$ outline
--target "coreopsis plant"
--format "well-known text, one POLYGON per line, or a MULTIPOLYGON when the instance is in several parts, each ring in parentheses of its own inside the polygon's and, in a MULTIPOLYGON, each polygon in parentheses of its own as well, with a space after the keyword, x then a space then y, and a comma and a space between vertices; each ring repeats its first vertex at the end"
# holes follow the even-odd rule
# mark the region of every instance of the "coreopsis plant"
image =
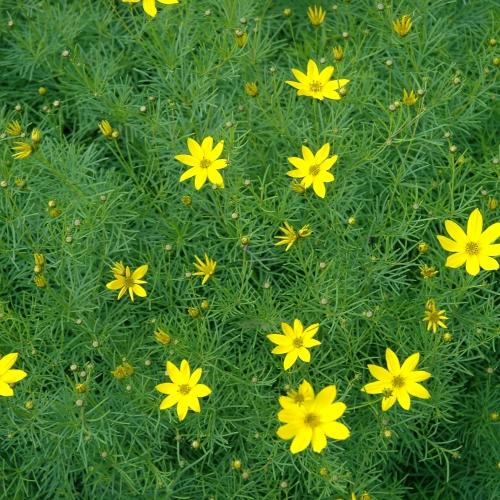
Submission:
POLYGON ((437 238, 443 249, 449 252, 454 252, 447 259, 445 263, 446 267, 457 268, 465 264, 467 273, 473 276, 477 275, 481 269, 491 271, 499 269, 499 262, 492 257, 500 256, 500 244, 495 244, 495 242, 500 236, 500 223, 496 222, 488 227, 483 231, 483 218, 480 210, 476 208, 469 216, 467 224, 466 232, 456 223, 451 220, 445 220, 445 228, 452 239, 438 234, 437 238))
POLYGON ((326 15, 326 11, 320 6, 314 5, 308 7, 307 12, 308 17, 310 22, 312 26, 317 27, 321 25, 325 20, 326 15))
POLYGON ((299 319, 294 319, 293 327, 285 322, 281 323, 283 334, 274 333, 266 335, 270 341, 277 345, 272 351, 273 354, 286 354, 284 361, 284 369, 287 370, 299 359, 305 362, 310 362, 311 356, 309 349, 321 344, 321 342, 313 338, 319 330, 319 323, 315 323, 305 328, 299 319))
POLYGON ((335 178, 333 174, 328 170, 335 164, 338 159, 338 155, 329 156, 330 152, 330 145, 327 143, 322 146, 315 154, 306 146, 302 146, 302 152, 303 158, 295 157, 289 157, 288 161, 297 169, 286 172, 288 176, 295 178, 302 178, 301 182, 306 189, 312 186, 314 191, 319 198, 324 198, 326 194, 326 190, 325 183, 333 182, 335 178))
POLYGON ((327 438, 339 440, 345 440, 350 436, 350 432, 346 425, 337 421, 344 413, 346 409, 346 404, 335 400, 337 393, 335 385, 326 386, 316 396, 309 382, 304 382, 301 387, 305 396, 303 401, 296 403, 291 403, 286 399, 280 398, 281 410, 278 414, 278 420, 283 424, 277 431, 277 435, 283 440, 292 440, 290 451, 294 454, 301 452, 311 445, 313 452, 320 453, 327 445, 327 438))
POLYGON ((388 411, 397 401, 404 410, 410 410, 411 402, 410 396, 426 399, 430 398, 430 394, 427 389, 419 383, 426 380, 432 376, 429 372, 416 370, 420 357, 418 352, 410 355, 401 366, 397 356, 390 348, 386 348, 386 358, 387 368, 369 363, 368 368, 371 374, 377 381, 366 384, 362 390, 369 394, 382 394, 382 411, 388 411))
POLYGON ((164 410, 176 405, 177 414, 180 421, 184 420, 189 410, 199 413, 201 410, 199 398, 208 396, 212 391, 207 385, 199 383, 202 375, 202 368, 197 368, 191 374, 191 369, 187 360, 183 359, 179 368, 169 361, 167 361, 166 366, 167 372, 171 382, 163 383, 156 385, 156 390, 168 396, 160 403, 160 410, 164 410))
MULTIPOLYGON (((167 5, 179 4, 179 0, 142 0, 143 10, 151 17, 155 17, 157 14, 156 2, 167 5)), ((123 3, 137 3, 141 1, 141 0, 122 0, 123 3)))
POLYGON ((120 261, 112 266, 112 271, 115 279, 105 285, 109 290, 120 290, 118 295, 117 300, 121 299, 128 291, 132 303, 134 300, 134 296, 145 297, 147 296, 147 292, 141 285, 146 283, 146 281, 142 279, 148 271, 148 265, 146 264, 139 267, 132 272, 129 266, 124 266, 120 261))
POLYGON ((217 263, 213 259, 209 258, 206 252, 204 256, 204 261, 199 258, 199 257, 195 255, 195 261, 194 265, 197 270, 193 275, 202 277, 202 285, 205 285, 210 278, 215 274, 217 263))
POLYGON ((223 151, 224 144, 223 140, 219 141, 215 147, 213 145, 213 138, 210 136, 204 138, 201 144, 190 138, 187 139, 187 144, 190 154, 181 154, 174 156, 178 161, 190 167, 191 167, 180 176, 180 183, 193 177, 195 178, 194 186, 196 190, 200 190, 208 179, 212 183, 220 187, 224 187, 224 181, 219 171, 220 170, 227 167, 229 161, 220 158, 223 151))
POLYGON ((320 72, 317 65, 314 60, 310 59, 307 65, 307 72, 305 73, 292 67, 292 73, 298 81, 286 81, 287 84, 297 89, 297 96, 306 96, 321 100, 327 99, 338 100, 342 98, 338 91, 340 89, 349 83, 349 79, 338 79, 332 80, 331 78, 334 72, 334 66, 328 66, 320 72))
POLYGON ((9 397, 13 396, 14 392, 11 386, 12 385, 20 381, 26 377, 27 373, 22 370, 12 368, 18 357, 18 353, 10 353, 0 358, 0 396, 9 397))

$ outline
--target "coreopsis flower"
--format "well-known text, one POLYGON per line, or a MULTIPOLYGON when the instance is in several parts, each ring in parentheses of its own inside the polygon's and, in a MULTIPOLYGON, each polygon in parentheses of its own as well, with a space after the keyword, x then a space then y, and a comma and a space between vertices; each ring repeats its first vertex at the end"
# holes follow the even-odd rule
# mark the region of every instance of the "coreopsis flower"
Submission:
POLYGON ((315 323, 304 329, 302 323, 299 319, 295 319, 293 326, 283 322, 281 326, 283 334, 278 334, 274 333, 266 336, 272 342, 278 346, 272 349, 272 354, 286 354, 284 361, 284 369, 287 370, 296 362, 298 357, 305 362, 310 362, 311 356, 308 349, 321 344, 321 342, 313 338, 319 330, 319 323, 315 323))
POLYGON ((301 406, 306 402, 314 399, 314 391, 310 383, 304 380, 299 387, 297 391, 292 390, 288 392, 287 396, 280 396, 279 399, 280 405, 284 408, 296 405, 301 406))
POLYGON ((108 120, 102 120, 98 125, 101 132, 107 139, 111 139, 112 138, 113 128, 108 120))
POLYGON ((34 271, 35 273, 39 273, 43 272, 43 270, 45 263, 45 259, 44 255, 39 253, 36 253, 32 256, 34 256, 34 263, 35 261, 34 271))
POLYGON ((111 372, 114 377, 118 379, 122 379, 127 378, 134 374, 135 370, 133 366, 129 363, 125 362, 119 365, 111 372))
MULTIPOLYGON (((156 1, 162 4, 170 5, 179 3, 179 0, 142 0, 143 4, 143 9, 149 16, 154 17, 157 15, 156 1)), ((122 0, 123 3, 137 3, 141 0, 122 0)))
POLYGON ((247 45, 248 39, 248 34, 245 32, 241 30, 236 30, 235 33, 235 37, 236 43, 239 48, 243 48, 247 45))
POLYGON ((320 6, 315 5, 313 6, 309 6, 307 10, 307 14, 310 22, 314 27, 318 27, 319 26, 324 22, 326 15, 326 11, 320 6))
POLYGON ((6 132, 9 136, 14 137, 18 137, 22 135, 23 133, 23 129, 19 121, 16 120, 9 123, 6 128, 6 132))
POLYGON ((278 413, 278 419, 283 425, 277 429, 277 435, 283 440, 292 440, 290 451, 294 454, 304 450, 311 445, 314 452, 319 453, 327 446, 327 438, 339 440, 346 440, 350 435, 350 431, 345 425, 337 421, 346 410, 346 405, 341 402, 334 402, 336 397, 336 388, 333 384, 326 387, 315 396, 313 391, 311 398, 306 400, 300 405, 286 403, 278 413))
POLYGON ((12 150, 14 151, 13 158, 17 160, 29 158, 33 153, 35 149, 32 144, 25 141, 18 141, 14 143, 12 150))
POLYGON ((275 237, 275 238, 281 240, 274 244, 276 245, 274 246, 287 245, 284 251, 288 251, 295 243, 299 238, 304 238, 310 236, 312 232, 309 225, 305 225, 297 232, 288 222, 284 222, 284 227, 279 228, 283 234, 275 237))
POLYGON ((438 270, 434 267, 436 266, 430 266, 426 264, 422 264, 424 265, 419 266, 421 276, 425 279, 430 279, 438 275, 438 270))
POLYGON ((11 385, 20 381, 26 377, 27 373, 22 370, 16 369, 11 369, 18 357, 18 353, 10 353, 0 358, 0 396, 9 397, 13 396, 14 392, 11 385))
POLYGON ((499 269, 499 264, 497 260, 492 257, 500 256, 500 244, 493 244, 500 236, 500 223, 498 222, 491 225, 483 231, 483 218, 481 212, 477 208, 469 215, 466 234, 458 224, 450 220, 445 220, 445 227, 451 239, 445 236, 438 235, 437 238, 443 249, 454 253, 447 258, 445 265, 452 268, 457 268, 461 266, 465 263, 467 273, 474 276, 478 274, 480 269, 489 270, 495 270, 499 269))
POLYGON ((198 368, 191 373, 190 367, 188 361, 183 359, 180 365, 180 369, 168 360, 166 366, 167 372, 171 382, 156 385, 156 390, 167 395, 160 405, 160 410, 164 410, 176 405, 177 414, 180 421, 184 420, 189 409, 200 413, 200 405, 198 399, 209 395, 212 391, 207 385, 198 383, 202 374, 202 369, 198 368))
POLYGON ((334 58, 336 61, 340 61, 343 59, 344 55, 344 50, 342 46, 337 46, 332 49, 332 54, 334 58))
POLYGON ((111 270, 114 275, 117 276, 121 276, 125 275, 126 271, 126 268, 122 261, 118 261, 114 263, 113 264, 111 270))
MULTIPOLYGON (((131 300, 134 301, 134 294, 140 297, 147 297, 147 292, 141 285, 147 282, 142 280, 148 269, 148 265, 146 264, 139 267, 134 271, 132 272, 129 266, 125 266, 125 274, 114 274, 115 279, 105 285, 107 288, 113 290, 120 290, 117 300, 121 299, 126 292, 128 291, 131 300)), ((112 271, 116 269, 116 264, 112 267, 112 271)))
POLYGON ((377 365, 369 364, 368 368, 373 377, 378 380, 367 384, 361 389, 368 394, 383 394, 382 405, 382 410, 386 411, 392 407, 396 401, 404 410, 409 410, 411 403, 410 396, 426 399, 430 398, 429 392, 419 383, 431 377, 430 373, 426 371, 415 371, 421 355, 417 352, 408 357, 401 366, 396 354, 390 348, 386 348, 386 355, 387 369, 377 365))
POLYGON ((342 98, 338 91, 350 81, 346 79, 341 79, 331 80, 334 70, 334 66, 328 66, 320 72, 316 64, 313 60, 309 60, 307 66, 307 74, 293 67, 292 72, 298 81, 287 81, 285 82, 297 90, 297 95, 302 96, 306 96, 321 100, 328 99, 339 100, 342 98))
POLYGON ((418 249, 419 253, 424 254, 428 252, 429 248, 429 247, 428 243, 421 241, 423 242, 419 242, 418 247, 418 249))
POLYGON ((401 18, 393 22, 393 28, 396 33, 401 37, 405 37, 410 31, 412 26, 412 21, 410 16, 408 15, 403 15, 401 18))
POLYGON ((403 104, 407 105, 408 106, 413 106, 417 101, 417 97, 414 91, 412 90, 408 93, 406 89, 403 89, 403 96, 402 100, 403 104))
POLYGON ((221 141, 213 148, 213 138, 210 136, 204 138, 201 144, 190 138, 187 139, 187 144, 190 154, 188 155, 184 154, 176 155, 175 159, 191 168, 184 172, 179 179, 182 182, 192 177, 195 177, 195 189, 199 190, 205 183, 207 179, 212 183, 220 187, 224 187, 224 182, 219 170, 228 166, 228 160, 219 158, 222 153, 225 141, 221 141))
POLYGON ((288 161, 297 169, 286 172, 288 176, 295 178, 302 178, 302 183, 305 189, 309 188, 312 184, 313 189, 317 196, 324 198, 326 193, 325 183, 334 181, 334 175, 328 171, 338 160, 338 155, 329 156, 330 148, 330 144, 325 144, 314 154, 307 146, 302 146, 302 152, 303 158, 295 157, 288 157, 288 161))
POLYGON ((285 8, 283 11, 283 16, 286 17, 290 17, 292 14, 293 13, 291 8, 285 8))
POLYGON ((198 272, 194 272, 193 275, 198 276, 202 276, 202 285, 205 285, 208 280, 214 275, 216 268, 217 263, 212 259, 208 257, 206 253, 204 254, 205 261, 202 261, 198 256, 194 256, 196 261, 194 265, 198 272))
POLYGON ((425 311, 423 321, 427 323, 427 331, 430 331, 432 328, 433 333, 436 333, 439 327, 446 329, 447 327, 443 320, 449 319, 447 318, 445 310, 439 310, 436 306, 434 299, 429 299, 425 306, 425 311))
POLYGON ((167 345, 171 343, 171 338, 169 334, 160 328, 154 332, 154 337, 157 342, 163 345, 167 345))
POLYGON ((40 129, 38 128, 33 128, 31 132, 31 139, 33 144, 35 148, 38 146, 41 141, 42 137, 42 133, 40 129))
POLYGON ((46 278, 41 274, 36 274, 33 280, 34 283, 36 287, 40 288, 44 288, 47 287, 48 283, 46 278))
POLYGON ((247 82, 249 83, 245 83, 244 89, 246 94, 251 97, 256 97, 258 94, 258 88, 256 83, 254 82, 247 82))

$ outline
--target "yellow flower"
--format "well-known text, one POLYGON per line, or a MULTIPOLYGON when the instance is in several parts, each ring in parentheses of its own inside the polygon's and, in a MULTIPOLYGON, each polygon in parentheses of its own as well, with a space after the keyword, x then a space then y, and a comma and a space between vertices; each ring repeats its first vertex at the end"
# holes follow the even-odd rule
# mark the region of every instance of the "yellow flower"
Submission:
POLYGON ((118 139, 119 135, 119 132, 113 128, 108 120, 103 120, 98 124, 101 132, 107 139, 118 139))
POLYGON ((206 385, 202 384, 198 384, 202 374, 202 369, 198 368, 191 373, 190 367, 188 361, 183 359, 179 369, 172 363, 168 361, 166 365, 168 375, 172 383, 164 383, 156 385, 156 390, 164 394, 168 395, 162 402, 160 406, 160 410, 167 409, 177 404, 177 414, 180 421, 184 420, 189 409, 200 413, 200 405, 198 399, 209 395, 213 391, 206 385))
POLYGON ((14 143, 13 150, 14 151, 13 158, 17 160, 29 158, 34 152, 34 147, 30 143, 23 141, 19 141, 14 143))
POLYGON ((499 262, 492 257, 500 256, 500 244, 493 244, 496 239, 500 237, 500 223, 498 222, 493 224, 483 231, 483 220, 481 212, 477 208, 469 215, 466 234, 458 224, 450 220, 445 220, 445 228, 452 239, 439 235, 437 237, 443 249, 454 253, 447 258, 445 265, 452 268, 457 268, 461 266, 465 263, 467 273, 474 276, 478 274, 481 268, 485 270, 499 270, 499 262))
POLYGON ((285 408, 296 405, 300 406, 309 401, 314 399, 314 391, 310 383, 304 380, 299 387, 297 391, 289 391, 287 396, 280 396, 279 401, 282 408, 285 408))
POLYGON ((45 264, 45 260, 44 255, 39 253, 35 253, 34 256, 34 263, 35 261, 34 271, 35 273, 39 273, 43 272, 43 269, 45 264))
POLYGON ((246 94, 251 97, 256 97, 258 94, 258 88, 256 83, 254 82, 249 82, 244 85, 245 92, 246 94))
POLYGON ((319 323, 313 324, 304 329, 300 319, 295 319, 293 327, 286 323, 281 323, 281 327, 284 334, 270 334, 266 336, 270 341, 278 345, 272 351, 273 354, 286 354, 284 361, 284 369, 287 370, 296 362, 298 357, 305 362, 310 362, 311 356, 308 349, 321 344, 321 342, 313 338, 319 330, 319 323))
POLYGON ((338 156, 336 155, 329 157, 330 149, 330 144, 324 144, 315 154, 306 146, 302 146, 302 152, 303 158, 293 157, 289 157, 288 161, 297 169, 286 172, 288 176, 295 178, 302 178, 302 185, 307 189, 312 185, 313 189, 317 196, 324 198, 326 193, 325 183, 334 181, 334 175, 328 171, 337 162, 338 156))
POLYGON ((297 95, 302 96, 302 95, 321 100, 327 99, 340 100, 342 96, 336 91, 348 84, 350 80, 344 79, 331 80, 334 70, 334 66, 328 66, 320 72, 316 64, 313 60, 309 60, 307 66, 307 73, 305 74, 300 70, 293 68, 292 72, 299 82, 287 81, 285 82, 298 90, 297 95))
MULTIPOLYGON (((170 5, 179 3, 179 0, 143 0, 143 9, 149 16, 154 17, 157 15, 156 1, 163 4, 170 5)), ((122 0, 123 3, 137 3, 141 0, 122 0)))
POLYGON ((343 59, 344 55, 344 50, 341 46, 337 46, 332 49, 332 54, 334 58, 336 61, 340 61, 343 59))
POLYGON ((0 358, 0 396, 9 397, 13 396, 14 394, 11 384, 18 382, 26 377, 27 373, 22 370, 15 369, 11 369, 18 357, 18 353, 10 353, 0 358))
MULTIPOLYGON (((125 266, 125 274, 123 275, 114 274, 115 280, 112 281, 106 284, 107 289, 116 290, 120 289, 117 300, 121 299, 128 290, 131 301, 134 301, 134 294, 140 297, 146 297, 148 292, 140 285, 146 283, 146 281, 142 280, 148 269, 148 265, 146 264, 137 268, 135 271, 131 272, 129 266, 125 266)), ((116 263, 112 269, 115 269, 116 263)))
POLYGON ((129 377, 134 374, 135 370, 133 366, 129 363, 128 362, 124 362, 124 363, 116 367, 116 369, 111 372, 114 377, 118 379, 123 379, 129 377))
POLYGON ((38 274, 34 277, 33 281, 35 285, 39 288, 45 288, 47 285, 48 284, 46 279, 43 275, 39 274, 38 274))
POLYGON ((404 89, 403 92, 403 96, 402 100, 403 104, 407 105, 408 106, 413 106, 417 101, 417 97, 414 91, 412 90, 408 93, 406 89, 404 89))
POLYGON ((315 5, 313 6, 309 6, 307 12, 308 17, 310 22, 314 27, 318 27, 319 26, 324 22, 326 16, 326 12, 321 6, 317 6, 315 5))
POLYGON ((235 35, 236 43, 239 48, 244 48, 246 45, 248 41, 248 34, 245 32, 241 30, 236 30, 235 35))
POLYGON ((20 136, 23 134, 23 129, 19 121, 15 120, 15 121, 9 123, 6 128, 6 132, 8 135, 13 137, 20 136))
POLYGON ((284 227, 279 227, 283 234, 275 237, 281 241, 275 243, 275 246, 286 245, 285 251, 288 251, 291 247, 296 242, 298 238, 304 238, 310 236, 312 232, 309 225, 304 226, 297 232, 288 222, 284 222, 284 227))
POLYGON ((195 177, 195 189, 199 190, 205 183, 207 179, 212 183, 220 187, 224 187, 224 182, 219 170, 227 167, 228 163, 226 159, 219 159, 224 147, 224 141, 221 141, 213 148, 213 138, 210 136, 204 138, 201 144, 190 138, 186 139, 190 155, 182 154, 175 156, 175 159, 184 164, 191 167, 180 176, 180 183, 192 177, 195 177))
POLYGON ((31 139, 33 143, 34 147, 36 147, 41 141, 42 137, 42 133, 40 129, 38 128, 33 128, 31 132, 31 139))
POLYGON ((418 249, 419 253, 424 254, 428 252, 429 248, 429 247, 428 243, 421 241, 418 245, 418 249))
POLYGON ((430 394, 419 382, 426 380, 431 377, 431 373, 424 371, 415 371, 421 355, 417 352, 408 357, 401 366, 395 353, 390 348, 386 348, 386 355, 387 369, 377 365, 368 364, 368 368, 373 377, 378 380, 367 384, 361 389, 368 394, 383 394, 382 405, 382 410, 386 411, 392 407, 396 401, 404 410, 409 410, 411 405, 410 396, 426 399, 430 398, 430 394))
POLYGON ((163 345, 167 345, 171 343, 171 339, 170 335, 160 328, 154 332, 154 337, 157 342, 163 345))
POLYGON ((426 264, 424 264, 419 267, 421 276, 425 279, 429 279, 434 277, 438 274, 438 270, 433 266, 429 266, 426 264))
POLYGON ((333 384, 322 389, 315 397, 306 401, 301 405, 286 405, 278 414, 278 419, 283 425, 277 431, 277 435, 284 440, 293 440, 289 450, 294 454, 304 450, 311 444, 313 451, 317 453, 321 452, 327 445, 327 437, 339 440, 345 440, 350 436, 350 432, 346 425, 336 421, 342 416, 346 409, 346 405, 341 402, 334 402, 336 395, 336 388, 333 384))
POLYGON ((205 285, 209 278, 210 278, 214 275, 217 263, 213 260, 208 257, 205 252, 204 259, 205 257, 205 263, 197 256, 195 256, 196 261, 194 265, 198 271, 192 274, 196 276, 201 276, 203 277, 202 281, 202 285, 205 285))
POLYGON ((423 321, 427 323, 427 331, 430 331, 432 328, 433 333, 436 333, 438 327, 447 328, 446 324, 442 321, 448 319, 446 315, 445 310, 438 310, 435 303, 434 299, 429 299, 426 304, 424 316, 423 321))
POLYGON ((84 383, 77 383, 75 387, 76 392, 80 394, 87 392, 88 388, 86 384, 84 383))
POLYGON ((283 15, 286 17, 290 17, 292 14, 292 9, 290 8, 285 8, 283 11, 283 15))
POLYGON ((410 16, 408 15, 403 15, 402 18, 397 20, 393 22, 393 28, 394 30, 399 36, 404 37, 410 32, 412 25, 412 21, 410 16))

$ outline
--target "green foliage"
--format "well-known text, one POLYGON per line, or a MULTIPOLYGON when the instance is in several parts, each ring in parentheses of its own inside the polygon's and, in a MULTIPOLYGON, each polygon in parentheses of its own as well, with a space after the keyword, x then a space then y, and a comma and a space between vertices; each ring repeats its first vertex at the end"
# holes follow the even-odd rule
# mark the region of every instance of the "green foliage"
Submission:
POLYGON ((499 218, 488 206, 488 198, 499 194, 497 68, 492 62, 499 50, 488 42, 499 34, 493 0, 385 2, 381 11, 372 0, 328 4, 326 23, 314 29, 306 18, 307 1, 185 0, 178 6, 158 5, 159 15, 151 20, 139 6, 110 0, 3 0, 0 5, 0 131, 14 120, 43 131, 43 142, 31 158, 13 161, 10 137, 0 138, 0 222, 0 353, 20 352, 16 367, 29 372, 10 398, 0 398, 0 498, 337 499, 366 491, 375 499, 491 499, 498 495, 499 426, 489 416, 500 409, 498 386, 499 272, 481 272, 477 277, 444 266, 445 256, 436 239, 448 217, 464 225, 471 210, 480 208, 488 225, 499 218), (278 398, 306 378, 317 389, 333 383, 348 408, 342 420, 352 430, 350 440, 330 443, 321 455, 308 450, 295 456, 276 435, 278 398), (410 411, 395 407, 383 414, 378 396, 365 395, 360 388, 371 379, 366 364, 381 364, 388 345, 403 359, 415 351, 421 352, 420 368, 430 371, 430 400, 413 399, 410 411), (161 397, 154 385, 166 381, 165 360, 179 364, 183 358, 204 369, 203 380, 214 392, 201 401, 202 411, 179 423, 174 410, 159 412, 161 397), (208 135, 223 141, 230 166, 224 170, 225 189, 195 191, 191 182, 177 182, 184 168, 173 156, 186 152, 187 136, 199 140, 208 135), (315 150, 328 141, 339 158, 325 200, 291 191, 287 157, 299 155, 304 142, 315 150), (285 372, 265 335, 296 318, 321 325, 312 359, 285 372), (293 67, 304 70, 309 58, 335 65, 335 76, 352 80, 342 101, 318 102, 298 95, 286 83, 293 67), (104 285, 112 279, 110 265, 119 259, 134 268, 148 262, 147 299, 119 300, 104 285), (452 342, 426 331, 422 318, 426 301, 432 297, 447 313, 452 342), (314 233, 287 252, 273 243, 284 220, 298 227, 309 223, 314 233), (206 253, 218 263, 216 274, 205 286, 185 273, 194 271, 194 256, 206 253), (45 254, 46 289, 33 285, 34 252, 45 254), (402 99, 403 89, 422 90, 416 105, 389 110, 389 104, 402 99), (414 28, 402 39, 392 31, 392 21, 410 13, 414 28), (125 359, 135 367, 134 376, 118 381, 110 372, 125 359), (104 139, 97 124, 106 118, 121 135, 117 141, 104 139), (152 333, 160 326, 173 337, 168 347, 156 343, 152 333), (186 311, 207 299, 211 308, 193 320, 186 311), (435 265, 440 274, 423 281, 419 265, 435 265), (233 31, 248 31, 248 45, 238 48, 233 31), (260 93, 254 99, 244 93, 245 82, 256 82, 260 93), (344 60, 333 61, 331 48, 344 46, 344 60), (416 247, 421 240, 429 243, 430 251, 422 256, 416 247), (61 215, 53 218, 47 206, 54 199, 61 215), (230 467, 235 457, 244 464, 240 472, 230 467), (75 384, 86 383, 89 391, 78 395, 75 384), (193 196, 190 207, 180 203, 183 195, 193 196), (251 238, 247 248, 239 243, 242 235, 251 238), (281 14, 286 6, 294 11, 290 18, 281 14))

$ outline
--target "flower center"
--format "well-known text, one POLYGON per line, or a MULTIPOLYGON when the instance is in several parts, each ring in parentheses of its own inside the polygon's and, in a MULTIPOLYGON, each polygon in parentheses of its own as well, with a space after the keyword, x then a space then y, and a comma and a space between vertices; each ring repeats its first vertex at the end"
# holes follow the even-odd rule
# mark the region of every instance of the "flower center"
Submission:
POLYGON ((179 385, 179 392, 184 395, 186 395, 190 392, 191 388, 188 384, 181 384, 183 385, 179 385))
POLYGON ((133 287, 135 283, 133 278, 131 276, 129 277, 124 277, 123 287, 124 286, 128 288, 132 288, 133 287))
POLYGON ((392 381, 392 385, 396 388, 400 388, 404 386, 405 384, 405 379, 402 377, 398 375, 399 376, 395 376, 392 381))
POLYGON ((312 413, 309 413, 305 415, 304 419, 304 423, 309 426, 313 428, 319 425, 320 423, 320 419, 316 414, 312 413))
POLYGON ((313 80, 314 81, 310 82, 309 87, 311 91, 316 93, 321 91, 323 87, 323 85, 321 82, 313 80))
POLYGON ((314 176, 318 175, 320 171, 320 167, 318 164, 314 164, 309 167, 309 174, 313 176, 314 176))
POLYGON ((439 311, 435 310, 436 311, 429 311, 428 314, 428 322, 434 323, 438 323, 440 320, 441 319, 439 311))
POLYGON ((474 242, 468 242, 465 247, 465 252, 469 255, 478 255, 479 253, 479 247, 478 243, 474 242))
POLYGON ((211 161, 205 158, 203 158, 200 162, 200 167, 203 168, 207 168, 211 165, 211 161))
POLYGON ((301 348, 303 345, 303 341, 302 337, 298 337, 293 340, 293 344, 295 348, 301 348))

